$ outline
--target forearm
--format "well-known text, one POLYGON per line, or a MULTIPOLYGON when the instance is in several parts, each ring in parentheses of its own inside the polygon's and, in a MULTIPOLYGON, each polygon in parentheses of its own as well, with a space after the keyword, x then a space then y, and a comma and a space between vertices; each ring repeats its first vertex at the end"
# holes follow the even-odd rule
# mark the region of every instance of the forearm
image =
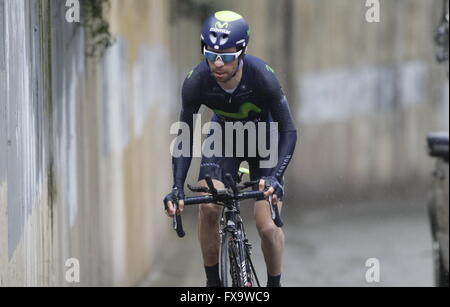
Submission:
POLYGON ((181 110, 179 121, 187 125, 183 128, 188 130, 184 132, 188 134, 188 137, 186 138, 182 135, 183 131, 181 129, 178 134, 178 138, 181 138, 181 143, 173 146, 178 146, 178 150, 181 150, 181 156, 179 152, 178 152, 177 156, 173 156, 172 159, 173 176, 174 186, 181 188, 183 188, 188 172, 192 159, 193 133, 193 118, 194 112, 199 111, 194 109, 194 110, 185 107, 181 110))
POLYGON ((191 162, 192 158, 193 157, 179 157, 177 158, 173 157, 172 160, 173 175, 174 187, 183 188, 184 188, 184 185, 191 162))
POLYGON ((289 164, 292 159, 295 149, 297 141, 297 130, 289 130, 291 131, 279 132, 278 153, 278 162, 275 168, 273 169, 272 176, 274 176, 278 179, 281 180, 289 164))

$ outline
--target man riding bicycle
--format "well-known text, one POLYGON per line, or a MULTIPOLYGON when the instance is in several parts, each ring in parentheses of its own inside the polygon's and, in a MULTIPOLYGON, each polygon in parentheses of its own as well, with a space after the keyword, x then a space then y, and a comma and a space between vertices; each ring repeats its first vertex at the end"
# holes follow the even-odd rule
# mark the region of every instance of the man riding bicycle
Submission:
MULTIPOLYGON (((249 148, 243 155, 214 155, 210 157, 203 154, 200 171, 198 186, 207 187, 205 177, 210 174, 216 189, 224 189, 224 176, 228 173, 237 178, 240 164, 244 161, 248 162, 252 181, 259 180, 259 188, 262 192, 266 187, 270 187, 264 194, 266 198, 255 201, 255 212, 256 224, 262 243, 261 245, 267 268, 268 278, 267 287, 280 287, 282 256, 284 241, 284 232, 274 224, 266 199, 271 195, 281 208, 284 191, 283 186, 283 175, 293 155, 297 139, 297 131, 291 115, 286 97, 272 68, 259 58, 246 54, 250 36, 249 26, 242 16, 232 11, 220 11, 209 17, 203 25, 201 36, 202 53, 206 58, 188 76, 184 82, 182 93, 182 108, 179 121, 186 123, 193 132, 193 115, 197 113, 202 104, 215 111, 211 121, 223 127, 229 122, 278 123, 278 129, 270 129, 270 125, 257 127, 264 130, 263 134, 267 140, 278 137, 278 156, 274 167, 267 168, 261 167, 261 161, 267 159, 259 154, 251 155, 249 148)), ((219 275, 219 242, 218 225, 221 208, 214 204, 202 204, 199 211, 199 237, 207 280, 207 287, 221 287, 219 275)), ((192 155, 173 158, 173 167, 174 181, 173 190, 164 200, 167 216, 172 217, 183 212, 184 186, 192 158, 192 155), (172 199, 179 199, 179 208, 175 209, 172 199)), ((244 145, 255 144, 247 135, 244 145)), ((192 149, 193 138, 191 135, 189 148, 192 149)), ((222 139, 224 144, 231 140, 225 140, 225 134, 222 139)))

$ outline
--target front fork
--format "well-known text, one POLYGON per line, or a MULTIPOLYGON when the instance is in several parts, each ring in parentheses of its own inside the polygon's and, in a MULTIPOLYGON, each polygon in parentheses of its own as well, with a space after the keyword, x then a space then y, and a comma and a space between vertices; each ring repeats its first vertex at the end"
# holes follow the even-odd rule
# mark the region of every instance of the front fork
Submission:
POLYGON ((250 257, 252 252, 252 245, 249 241, 246 235, 242 221, 238 224, 240 224, 241 233, 242 235, 241 236, 243 240, 242 249, 243 254, 241 259, 243 259, 242 262, 243 260, 242 266, 246 267, 246 275, 244 281, 244 286, 247 287, 253 287, 253 278, 252 273, 253 271, 250 257))
POLYGON ((244 228, 243 222, 240 217, 237 209, 229 209, 225 207, 221 218, 220 225, 221 225, 220 230, 221 240, 225 232, 232 233, 232 238, 236 243, 239 249, 239 256, 241 263, 238 264, 241 275, 242 285, 244 287, 252 287, 253 285, 252 270, 249 259, 250 258, 252 246, 247 237, 244 228))

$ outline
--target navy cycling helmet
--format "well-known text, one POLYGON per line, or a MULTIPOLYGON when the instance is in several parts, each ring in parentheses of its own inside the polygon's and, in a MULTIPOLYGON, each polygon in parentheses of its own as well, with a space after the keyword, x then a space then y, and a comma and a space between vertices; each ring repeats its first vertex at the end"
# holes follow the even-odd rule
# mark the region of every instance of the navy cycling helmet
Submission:
POLYGON ((249 27, 243 16, 231 11, 220 11, 209 17, 207 19, 203 25, 201 36, 201 43, 202 53, 205 46, 207 46, 215 50, 222 50, 234 47, 239 51, 243 49, 245 54, 249 41, 250 35, 249 27))

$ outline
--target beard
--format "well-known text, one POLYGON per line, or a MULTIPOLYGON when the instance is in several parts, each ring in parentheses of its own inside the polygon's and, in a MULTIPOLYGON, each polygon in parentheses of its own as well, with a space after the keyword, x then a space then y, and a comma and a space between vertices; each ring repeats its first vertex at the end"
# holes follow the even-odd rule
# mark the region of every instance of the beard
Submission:
POLYGON ((221 77, 216 76, 217 72, 213 70, 212 69, 211 73, 217 82, 226 83, 235 77, 238 71, 238 67, 236 67, 230 72, 223 72, 221 73, 221 77))

